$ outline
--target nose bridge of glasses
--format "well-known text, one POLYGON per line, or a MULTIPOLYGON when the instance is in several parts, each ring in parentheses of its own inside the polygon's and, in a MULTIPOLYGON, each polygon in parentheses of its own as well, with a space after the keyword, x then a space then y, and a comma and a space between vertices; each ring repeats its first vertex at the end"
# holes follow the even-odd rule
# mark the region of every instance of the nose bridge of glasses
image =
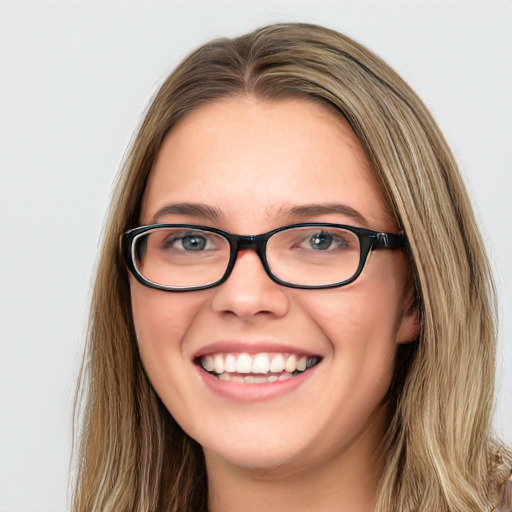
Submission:
POLYGON ((258 240, 258 235, 236 235, 235 238, 236 246, 238 250, 243 250, 248 249, 257 250, 258 240))
POLYGON ((264 234, 262 235, 233 235, 231 239, 232 243, 232 252, 233 266, 240 251, 251 250, 256 252, 266 272, 268 273, 265 252, 265 247, 268 236, 264 234))
POLYGON ((266 240, 265 235, 234 235, 232 239, 234 243, 235 252, 236 256, 240 251, 247 250, 251 250, 255 251, 263 262, 264 254, 264 248, 266 240))

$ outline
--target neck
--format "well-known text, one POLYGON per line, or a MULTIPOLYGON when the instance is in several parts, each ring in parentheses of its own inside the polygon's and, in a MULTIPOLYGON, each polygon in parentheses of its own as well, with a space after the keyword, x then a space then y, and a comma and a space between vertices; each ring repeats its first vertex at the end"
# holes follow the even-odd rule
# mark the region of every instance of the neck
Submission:
POLYGON ((383 464, 377 463, 381 450, 352 450, 341 457, 337 454, 327 461, 324 457, 320 464, 313 461, 301 464, 294 464, 294 467, 282 466, 276 468, 254 469, 240 468, 229 463, 216 454, 205 451, 208 475, 208 508, 210 512, 261 512, 265 511, 280 512, 331 512, 335 510, 339 512, 369 512, 374 511, 376 492, 383 464))

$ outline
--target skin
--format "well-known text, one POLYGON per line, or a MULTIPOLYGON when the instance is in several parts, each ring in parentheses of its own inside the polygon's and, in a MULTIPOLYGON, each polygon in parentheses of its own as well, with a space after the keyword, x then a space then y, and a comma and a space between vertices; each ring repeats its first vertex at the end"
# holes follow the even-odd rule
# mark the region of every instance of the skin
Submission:
MULTIPOLYGON (((254 510, 372 511, 379 474, 386 414, 383 400, 390 383, 397 344, 412 342, 418 334, 418 316, 408 303, 407 265, 401 250, 385 250, 372 253, 361 276, 349 286, 323 290, 289 289, 270 281, 254 251, 240 252, 231 277, 220 286, 207 290, 175 293, 150 289, 131 279, 132 308, 141 357, 152 384, 171 414, 188 434, 203 446, 209 481, 209 507, 211 511, 254 510), (283 343, 322 357, 321 363, 293 390, 269 399, 246 402, 219 396, 208 387, 193 359, 208 344, 227 340, 246 346, 283 343)), ((324 106, 296 99, 268 102, 244 96, 215 101, 189 114, 169 132, 159 152, 144 195, 140 224, 155 222, 184 222, 210 225, 236 234, 257 234, 294 222, 333 222, 355 225, 382 231, 396 232, 359 142, 340 114, 324 106), (177 203, 200 203, 215 209, 217 214, 164 214, 155 220, 155 214, 167 205, 177 203), (356 216, 342 213, 291 213, 293 207, 313 204, 326 205, 338 202, 357 211, 356 216)))

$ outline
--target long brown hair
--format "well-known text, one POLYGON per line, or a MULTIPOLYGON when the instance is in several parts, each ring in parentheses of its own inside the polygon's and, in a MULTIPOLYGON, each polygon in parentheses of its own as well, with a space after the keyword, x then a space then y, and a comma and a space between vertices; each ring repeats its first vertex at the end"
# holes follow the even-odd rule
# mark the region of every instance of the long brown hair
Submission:
POLYGON ((206 510, 207 482, 201 448, 178 426, 157 397, 140 362, 132 320, 127 272, 118 247, 122 232, 138 225, 142 196, 153 163, 165 135, 187 113, 216 98, 247 94, 271 101, 294 96, 331 104, 344 116, 360 140, 398 225, 408 234, 411 274, 421 318, 421 333, 418 342, 397 357, 395 378, 388 396, 393 406, 386 439, 387 451, 376 510, 383 512, 482 511, 490 508, 496 483, 505 474, 510 454, 491 439, 491 416, 494 397, 495 333, 494 291, 487 261, 470 203, 453 157, 441 133, 422 102, 390 67, 361 45, 340 34, 315 25, 285 24, 266 27, 239 38, 215 40, 194 52, 167 78, 155 97, 136 136, 119 177, 109 213, 92 299, 88 339, 77 397, 76 420, 80 426, 73 511, 191 511, 206 510))

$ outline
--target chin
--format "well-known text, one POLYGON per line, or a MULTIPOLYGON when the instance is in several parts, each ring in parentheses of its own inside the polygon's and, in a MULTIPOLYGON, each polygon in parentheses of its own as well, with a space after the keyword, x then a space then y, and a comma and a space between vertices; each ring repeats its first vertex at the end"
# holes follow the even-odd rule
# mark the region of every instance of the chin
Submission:
POLYGON ((262 447, 254 447, 241 445, 239 449, 232 447, 225 449, 218 448, 214 450, 203 448, 207 467, 210 461, 217 461, 221 460, 226 464, 246 471, 255 472, 262 471, 264 474, 269 476, 276 473, 290 472, 295 470, 302 465, 300 461, 304 461, 305 457, 300 454, 300 450, 275 450, 272 446, 262 447))
POLYGON ((299 431, 291 432, 290 425, 285 428, 270 431, 255 427, 252 431, 245 425, 235 432, 226 432, 220 437, 213 437, 211 430, 205 439, 197 439, 203 448, 207 465, 221 461, 225 464, 249 471, 264 471, 269 475, 277 471, 294 471, 307 464, 310 459, 314 459, 322 456, 317 453, 313 442, 308 442, 304 433, 299 431))

